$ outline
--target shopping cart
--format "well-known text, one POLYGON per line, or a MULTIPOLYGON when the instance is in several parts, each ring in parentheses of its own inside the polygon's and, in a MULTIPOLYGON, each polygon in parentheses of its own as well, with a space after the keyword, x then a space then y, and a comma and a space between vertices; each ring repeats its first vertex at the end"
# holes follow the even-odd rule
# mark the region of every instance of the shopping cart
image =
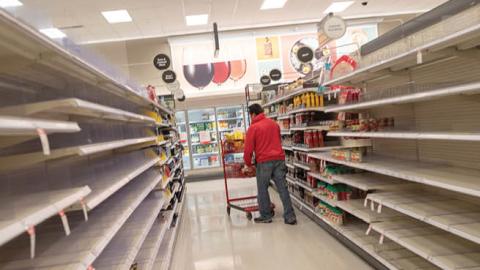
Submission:
MULTIPOLYGON (((243 155, 244 147, 244 140, 229 140, 225 139, 221 141, 222 152, 222 156, 226 197, 227 203, 227 212, 229 216, 232 208, 245 212, 248 220, 251 220, 253 216, 253 212, 259 211, 259 208, 256 195, 232 198, 229 192, 228 183, 229 179, 232 180, 251 179, 255 177, 255 170, 249 172, 245 172, 241 169, 244 167, 243 155)), ((271 207, 274 212, 275 205, 272 203, 271 207)))

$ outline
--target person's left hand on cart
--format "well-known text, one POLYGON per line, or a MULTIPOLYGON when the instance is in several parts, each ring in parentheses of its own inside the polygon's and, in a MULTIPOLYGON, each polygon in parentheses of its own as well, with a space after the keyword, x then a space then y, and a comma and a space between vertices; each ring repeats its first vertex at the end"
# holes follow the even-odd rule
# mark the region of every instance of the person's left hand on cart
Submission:
POLYGON ((249 174, 253 172, 254 170, 255 169, 251 166, 244 165, 244 167, 242 169, 242 173, 247 174, 249 174))

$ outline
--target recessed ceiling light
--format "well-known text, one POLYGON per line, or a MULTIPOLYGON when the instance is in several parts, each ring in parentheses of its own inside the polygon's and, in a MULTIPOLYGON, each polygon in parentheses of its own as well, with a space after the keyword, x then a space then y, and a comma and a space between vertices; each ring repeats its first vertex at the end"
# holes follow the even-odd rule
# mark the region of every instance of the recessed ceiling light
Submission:
POLYGON ((66 34, 58 29, 59 28, 46 28, 44 29, 40 29, 40 32, 53 39, 58 39, 66 37, 66 34))
POLYGON ((111 11, 105 11, 101 12, 102 14, 109 23, 113 24, 115 23, 130 22, 133 20, 132 19, 127 10, 113 10, 111 11))
POLYGON ((186 23, 188 26, 199 25, 204 25, 208 23, 208 14, 200 14, 198 15, 190 15, 186 16, 186 23))
POLYGON ((260 8, 262 10, 272 9, 276 9, 283 8, 283 7, 287 1, 288 0, 264 0, 260 8))
POLYGON ((333 2, 324 12, 324 14, 332 13, 336 13, 341 12, 345 10, 355 2, 353 1, 343 1, 339 2, 333 2))
POLYGON ((16 7, 23 6, 23 3, 17 0, 0 0, 0 7, 5 8, 12 7, 16 7))

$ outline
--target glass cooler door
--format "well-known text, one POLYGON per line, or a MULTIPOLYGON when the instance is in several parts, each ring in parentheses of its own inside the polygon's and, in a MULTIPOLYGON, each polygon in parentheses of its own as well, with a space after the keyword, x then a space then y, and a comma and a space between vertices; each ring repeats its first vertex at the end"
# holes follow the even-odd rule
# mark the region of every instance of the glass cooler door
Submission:
POLYGON ((239 130, 245 133, 244 117, 243 110, 243 106, 236 106, 232 107, 221 107, 216 109, 217 117, 217 123, 219 134, 221 139, 223 139, 226 133, 232 132, 235 130, 239 130))
POLYGON ((183 158, 184 168, 185 170, 189 170, 191 168, 190 157, 189 143, 188 138, 189 138, 187 128, 185 111, 180 111, 175 113, 177 127, 179 132, 180 142, 182 145, 184 150, 183 151, 183 158))
POLYGON ((215 116, 215 110, 213 109, 192 110, 188 111, 189 126, 193 164, 193 169, 216 167, 220 166, 219 147, 220 147, 218 143, 215 116))

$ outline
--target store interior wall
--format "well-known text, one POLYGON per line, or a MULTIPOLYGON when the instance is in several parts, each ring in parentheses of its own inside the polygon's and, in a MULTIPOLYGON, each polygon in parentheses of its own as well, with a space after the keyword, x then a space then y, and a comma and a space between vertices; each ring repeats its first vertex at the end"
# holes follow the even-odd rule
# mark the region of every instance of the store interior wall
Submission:
MULTIPOLYGON (((142 85, 152 85, 156 87, 157 95, 166 95, 170 94, 165 84, 161 78, 162 72, 156 69, 152 63, 154 56, 161 53, 171 56, 170 46, 167 38, 162 37, 158 38, 153 38, 103 43, 93 43, 83 45, 87 48, 102 56, 126 74, 130 79, 135 81, 142 85)), ((243 93, 232 93, 230 94, 189 98, 183 102, 176 102, 177 110, 196 109, 245 104, 245 98, 243 93)), ((378 23, 378 34, 380 35, 389 31, 404 22, 416 16, 415 14, 405 15, 391 16, 380 19, 378 23)))

